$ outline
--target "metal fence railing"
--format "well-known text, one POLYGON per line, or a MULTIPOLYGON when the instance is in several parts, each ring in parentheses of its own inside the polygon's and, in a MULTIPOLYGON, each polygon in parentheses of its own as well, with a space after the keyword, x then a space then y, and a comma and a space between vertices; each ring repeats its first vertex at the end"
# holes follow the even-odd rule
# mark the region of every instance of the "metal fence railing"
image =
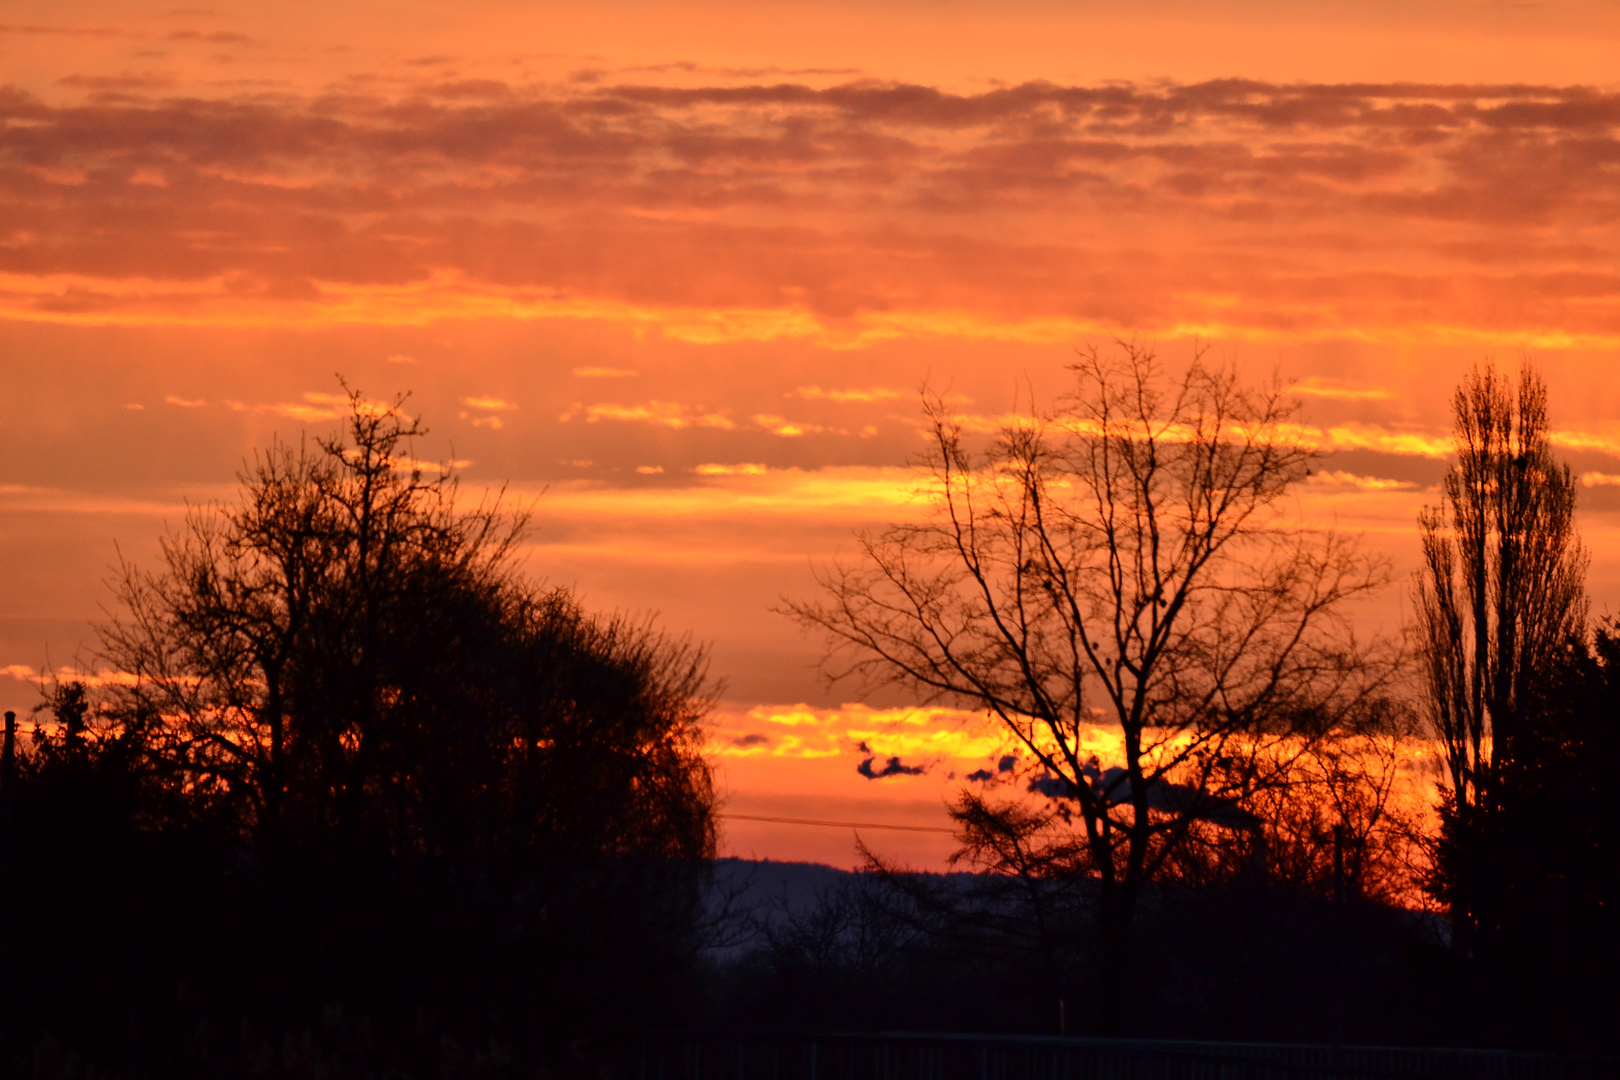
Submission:
POLYGON ((1594 1080, 1620 1077, 1620 1059, 1476 1050, 1064 1038, 884 1034, 797 1036, 674 1035, 647 1039, 625 1048, 615 1071, 615 1080, 1350 1080, 1356 1078, 1443 1080, 1594 1080))

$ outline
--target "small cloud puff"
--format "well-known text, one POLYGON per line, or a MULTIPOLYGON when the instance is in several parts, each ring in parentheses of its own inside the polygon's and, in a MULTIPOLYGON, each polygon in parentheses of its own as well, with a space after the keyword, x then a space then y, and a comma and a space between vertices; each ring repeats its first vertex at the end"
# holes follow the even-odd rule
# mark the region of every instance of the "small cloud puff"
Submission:
POLYGON ((1015 755, 1008 754, 1000 757, 994 772, 987 768, 981 768, 966 775, 965 780, 982 783, 995 779, 998 775, 1011 772, 1016 767, 1017 759, 1015 755))
POLYGON ((1307 481, 1312 484, 1351 487, 1364 491, 1374 492, 1411 490, 1417 487, 1415 483, 1386 478, 1366 476, 1340 470, 1312 472, 1307 481))
POLYGON ((890 756, 885 764, 881 769, 874 768, 875 756, 869 756, 857 766, 857 773, 870 780, 880 779, 896 776, 922 775, 928 770, 922 766, 909 766, 902 764, 898 756, 890 756))
POLYGON ((644 404, 628 406, 612 403, 593 404, 580 409, 578 404, 560 417, 565 422, 582 413, 589 424, 605 420, 649 423, 674 429, 699 428, 732 429, 737 425, 722 412, 711 412, 701 405, 690 406, 679 403, 653 400, 644 404))
POLYGON ((869 403, 901 397, 899 391, 885 388, 855 389, 823 389, 817 385, 799 387, 783 396, 795 397, 805 400, 825 400, 837 403, 869 403))
POLYGON ((712 476, 763 475, 768 472, 768 467, 761 463, 743 463, 733 464, 705 463, 694 466, 693 473, 704 476, 712 476))
POLYGON ((797 437, 809 433, 820 433, 828 430, 820 425, 790 421, 785 418, 770 414, 761 414, 753 417, 754 422, 772 434, 781 437, 797 437))
POLYGON ((632 370, 609 367, 587 366, 583 367, 574 367, 570 373, 577 378, 605 378, 610 379, 635 377, 638 373, 632 370))

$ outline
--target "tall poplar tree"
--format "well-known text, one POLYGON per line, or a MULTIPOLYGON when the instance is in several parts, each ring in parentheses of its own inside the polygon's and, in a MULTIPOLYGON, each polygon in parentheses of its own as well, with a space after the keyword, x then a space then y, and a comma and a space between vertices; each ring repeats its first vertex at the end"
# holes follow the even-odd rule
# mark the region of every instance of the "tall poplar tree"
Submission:
POLYGON ((1583 585, 1587 559, 1574 524, 1575 488, 1569 468, 1555 460, 1549 441, 1545 384, 1527 361, 1515 386, 1491 364, 1474 370, 1453 395, 1457 459, 1444 480, 1441 505, 1424 509, 1420 519, 1424 558, 1416 598, 1418 651, 1424 670, 1430 718, 1446 753, 1447 779, 1438 887, 1451 906, 1455 929, 1465 934, 1478 923, 1479 872, 1478 846, 1505 776, 1511 773, 1535 705, 1538 682, 1555 670, 1566 646, 1584 630, 1587 611, 1583 585))

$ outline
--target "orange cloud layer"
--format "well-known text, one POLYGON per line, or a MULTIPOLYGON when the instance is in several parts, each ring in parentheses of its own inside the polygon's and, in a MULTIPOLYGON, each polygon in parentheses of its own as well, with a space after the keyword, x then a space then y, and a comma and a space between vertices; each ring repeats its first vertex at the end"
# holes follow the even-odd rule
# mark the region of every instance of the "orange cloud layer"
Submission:
MULTIPOLYGON (((166 98, 154 86, 88 87, 79 103, 59 106, 17 90, 0 92, 1 315, 60 322, 391 323, 487 317, 607 319, 646 326, 686 342, 799 338, 849 346, 915 336, 1054 342, 1113 328, 1268 339, 1346 336, 1377 340, 1615 347, 1620 341, 1620 274, 1615 273, 1620 97, 1574 86, 1272 85, 1231 79, 1195 84, 1077 86, 1035 82, 972 94, 873 80, 823 87, 785 83, 695 86, 422 82, 394 93, 166 98)), ((1343 397, 1358 390, 1305 384, 1303 392, 1343 397)))

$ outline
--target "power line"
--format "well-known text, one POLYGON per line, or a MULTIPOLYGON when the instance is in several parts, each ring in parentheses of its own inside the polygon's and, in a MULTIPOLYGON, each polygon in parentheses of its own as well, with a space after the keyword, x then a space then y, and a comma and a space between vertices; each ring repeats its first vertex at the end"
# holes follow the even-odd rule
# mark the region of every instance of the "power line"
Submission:
POLYGON ((900 831, 940 833, 955 835, 955 830, 947 827, 851 822, 813 819, 807 819, 728 813, 720 813, 720 817, 736 820, 799 825, 865 829, 882 829, 900 831))

